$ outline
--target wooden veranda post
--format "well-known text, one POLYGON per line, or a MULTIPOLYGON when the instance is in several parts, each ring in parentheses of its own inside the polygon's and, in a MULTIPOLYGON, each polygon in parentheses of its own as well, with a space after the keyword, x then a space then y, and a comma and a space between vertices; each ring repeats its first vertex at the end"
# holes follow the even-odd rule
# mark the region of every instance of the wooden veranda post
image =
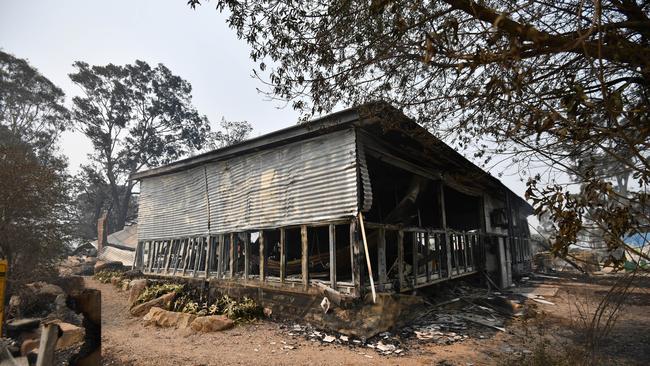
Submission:
POLYGON ((280 279, 281 283, 285 283, 286 271, 286 232, 285 228, 281 228, 280 231, 280 279))
POLYGON ((309 280, 308 267, 309 263, 308 246, 308 233, 306 225, 301 225, 301 250, 302 278, 302 282, 304 290, 307 290, 309 285, 309 280))
POLYGON ((330 287, 335 290, 337 286, 336 271, 336 228, 334 224, 329 224, 329 241, 330 273, 330 287))

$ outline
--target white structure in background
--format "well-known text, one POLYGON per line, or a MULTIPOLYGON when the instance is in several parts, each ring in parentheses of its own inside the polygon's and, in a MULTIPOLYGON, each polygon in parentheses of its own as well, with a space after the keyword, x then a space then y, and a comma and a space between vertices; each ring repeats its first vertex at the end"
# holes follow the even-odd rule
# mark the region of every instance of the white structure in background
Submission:
MULTIPOLYGON (((108 235, 107 242, 98 254, 98 259, 105 261, 117 261, 128 267, 133 265, 135 250, 137 245, 138 225, 136 224, 132 224, 126 226, 121 230, 108 235)), ((90 242, 96 249, 98 245, 97 240, 90 242)))

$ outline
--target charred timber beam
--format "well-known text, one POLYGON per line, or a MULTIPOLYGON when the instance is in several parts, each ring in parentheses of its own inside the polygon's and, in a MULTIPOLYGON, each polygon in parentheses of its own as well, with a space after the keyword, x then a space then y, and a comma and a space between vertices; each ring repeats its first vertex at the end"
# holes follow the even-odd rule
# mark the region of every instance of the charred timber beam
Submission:
POLYGON ((335 225, 331 224, 329 226, 329 257, 330 261, 329 265, 330 273, 330 287, 335 290, 337 285, 336 272, 336 234, 335 225))
POLYGON ((222 234, 218 237, 217 258, 217 278, 222 278, 223 274, 224 258, 223 259, 224 235, 222 234))
POLYGON ((386 247, 386 239, 385 234, 386 232, 384 228, 378 228, 378 244, 377 248, 378 262, 378 279, 380 284, 387 283, 386 247))
POLYGON ((244 275, 244 279, 246 282, 249 278, 249 274, 250 254, 250 233, 245 233, 244 246, 244 275))
POLYGON ((358 239, 357 228, 357 223, 355 219, 352 219, 350 223, 350 250, 351 266, 352 282, 354 286, 357 296, 361 296, 361 264, 360 247, 360 243, 358 239))
POLYGON ((400 291, 405 287, 404 268, 404 233, 401 229, 397 233, 397 240, 398 262, 398 267, 399 285, 400 291))
POLYGON ((210 274, 210 270, 213 254, 213 252, 211 236, 208 235, 206 239, 207 241, 207 253, 205 269, 205 278, 209 278, 210 274))
POLYGON ((304 290, 308 290, 309 280, 308 267, 309 263, 308 252, 308 233, 306 225, 301 225, 301 252, 302 256, 301 260, 302 268, 302 282, 304 290))
POLYGON ((280 280, 283 284, 284 283, 286 275, 286 232, 285 228, 281 228, 280 231, 280 280))
POLYGON ((264 232, 260 230, 258 239, 259 245, 259 276, 260 282, 264 282, 265 280, 265 245, 264 232))
POLYGON ((235 271, 234 273, 235 242, 235 237, 234 233, 230 233, 229 262, 229 277, 233 279, 235 271))

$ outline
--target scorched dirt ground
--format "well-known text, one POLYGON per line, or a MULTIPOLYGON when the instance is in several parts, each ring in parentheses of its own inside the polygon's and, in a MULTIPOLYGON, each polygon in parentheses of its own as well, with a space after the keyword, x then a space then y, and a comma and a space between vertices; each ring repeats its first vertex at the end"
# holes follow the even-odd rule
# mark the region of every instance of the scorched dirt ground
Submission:
MULTIPOLYGON (((555 305, 526 302, 537 314, 535 319, 525 321, 518 319, 507 322, 505 333, 486 329, 481 338, 474 337, 447 345, 440 345, 414 340, 406 342, 404 355, 382 356, 373 349, 312 341, 300 335, 292 336, 278 323, 267 320, 260 320, 252 324, 239 325, 228 331, 204 334, 197 334, 189 330, 166 329, 143 326, 141 319, 132 317, 128 312, 127 294, 110 285, 86 278, 87 286, 102 290, 102 352, 104 365, 343 365, 481 365, 518 364, 517 357, 532 354, 541 335, 562 352, 561 345, 576 339, 575 316, 575 303, 597 301, 608 288, 606 279, 599 283, 579 281, 569 278, 549 282, 559 288, 557 295, 550 299, 555 305), (295 347, 289 350, 283 349, 285 345, 295 347)), ((650 298, 647 287, 640 287, 625 308, 616 328, 602 350, 600 360, 607 364, 644 365, 650 358, 650 312, 650 298)))

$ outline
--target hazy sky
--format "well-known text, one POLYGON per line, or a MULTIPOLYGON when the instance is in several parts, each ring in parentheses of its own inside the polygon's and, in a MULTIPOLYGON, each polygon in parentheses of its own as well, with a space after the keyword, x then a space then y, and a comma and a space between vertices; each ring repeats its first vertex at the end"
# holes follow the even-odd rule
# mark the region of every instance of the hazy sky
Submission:
MULTIPOLYGON (((79 60, 95 65, 132 63, 136 58, 152 64, 163 63, 176 74, 189 81, 193 87, 193 102, 200 113, 207 115, 214 125, 219 122, 222 116, 229 120, 248 120, 253 126, 255 136, 297 123, 298 114, 278 102, 269 101, 256 90, 263 87, 259 81, 251 77, 253 64, 248 57, 248 48, 245 42, 237 39, 234 32, 227 27, 223 16, 208 2, 194 10, 186 5, 187 0, 109 0, 99 1, 77 0, 0 0, 0 48, 20 58, 25 58, 44 75, 65 91, 68 103, 80 91, 66 76, 73 71, 72 62, 79 60)), ((90 151, 90 143, 80 133, 67 133, 63 139, 63 152, 69 157, 71 170, 75 171, 90 151)), ((503 178, 504 183, 522 196, 526 187, 515 174, 503 178)))
MULTIPOLYGON (((193 87, 193 102, 200 113, 207 115, 214 125, 223 117, 230 120, 247 120, 254 126, 254 135, 266 133, 296 123, 298 116, 291 108, 278 109, 283 104, 269 101, 255 89, 261 86, 259 81, 251 78, 253 64, 248 57, 248 47, 227 27, 222 15, 209 3, 193 10, 182 0, 147 0, 129 1, 121 0, 99 1, 77 0, 47 1, 43 0, 0 0, 0 48, 21 58, 25 58, 42 73, 65 91, 68 102, 80 91, 67 77, 73 71, 72 62, 81 60, 93 65, 132 63, 136 58, 152 64, 163 63, 176 74, 189 81, 193 87)), ((83 162, 91 144, 80 134, 68 134, 63 141, 63 150, 69 157, 73 169, 83 162)))

